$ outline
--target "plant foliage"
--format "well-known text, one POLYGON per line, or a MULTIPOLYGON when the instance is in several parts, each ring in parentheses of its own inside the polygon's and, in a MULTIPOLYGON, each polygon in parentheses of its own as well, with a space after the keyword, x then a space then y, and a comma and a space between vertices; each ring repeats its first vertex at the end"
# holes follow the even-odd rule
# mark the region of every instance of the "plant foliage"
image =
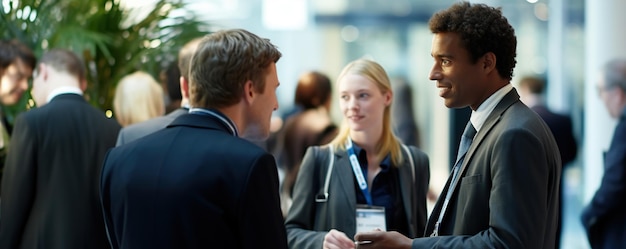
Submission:
MULTIPOLYGON (((208 26, 197 19, 193 13, 184 9, 184 3, 180 0, 159 0, 153 5, 132 10, 124 9, 119 0, 0 0, 0 39, 17 39, 30 46, 39 57, 46 49, 57 48, 68 48, 83 57, 87 70, 88 88, 84 94, 91 104, 103 110, 111 110, 115 85, 125 75, 137 70, 145 70, 158 79, 159 71, 167 64, 173 62, 180 47, 186 42, 196 37, 206 34, 208 26), (136 13, 144 13, 138 18, 136 13)), ((26 106, 26 100, 18 109, 26 106)))

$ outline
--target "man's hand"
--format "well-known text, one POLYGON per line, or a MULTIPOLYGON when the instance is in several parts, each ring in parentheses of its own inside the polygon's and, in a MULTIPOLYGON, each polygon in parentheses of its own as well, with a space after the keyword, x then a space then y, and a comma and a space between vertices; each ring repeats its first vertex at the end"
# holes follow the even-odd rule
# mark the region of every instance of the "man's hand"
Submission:
POLYGON ((355 240, 358 245, 357 249, 411 249, 412 243, 412 239, 408 238, 401 234, 395 231, 391 232, 374 231, 370 232, 365 232, 359 233, 355 235, 355 240), (371 241, 371 243, 361 243, 361 242, 371 241))
POLYGON ((331 229, 325 236, 324 238, 323 247, 325 249, 354 249, 355 245, 353 241, 349 238, 348 238, 346 234, 335 229, 331 229))

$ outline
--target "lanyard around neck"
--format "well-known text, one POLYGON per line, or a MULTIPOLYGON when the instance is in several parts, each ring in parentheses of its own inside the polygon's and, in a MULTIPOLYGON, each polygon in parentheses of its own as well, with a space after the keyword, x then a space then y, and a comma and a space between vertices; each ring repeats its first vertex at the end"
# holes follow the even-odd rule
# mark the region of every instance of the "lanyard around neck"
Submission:
POLYGON ((365 198, 368 205, 373 205, 372 198, 370 193, 368 189, 367 183, 366 181, 359 162, 354 150, 351 138, 348 138, 346 142, 346 147, 351 165, 358 184, 365 198))

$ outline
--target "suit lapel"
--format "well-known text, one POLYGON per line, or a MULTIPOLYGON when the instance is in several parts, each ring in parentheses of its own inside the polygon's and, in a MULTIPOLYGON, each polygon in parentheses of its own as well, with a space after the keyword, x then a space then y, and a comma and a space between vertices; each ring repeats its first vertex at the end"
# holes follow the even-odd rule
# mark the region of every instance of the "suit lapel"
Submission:
MULTIPOLYGON (((471 145, 468 150, 463 163, 459 177, 463 177, 467 168, 467 167, 472 160, 473 155, 484 139, 486 137, 499 121, 503 113, 513 104, 517 101, 519 101, 519 96, 514 88, 508 93, 505 96, 497 105, 494 110, 493 110, 480 130, 476 135, 471 145)), ((454 191, 450 199, 451 204, 455 198, 459 196, 454 194, 458 191, 457 188, 461 181, 460 179, 456 182, 455 186, 451 186, 451 175, 450 175, 442 192, 442 196, 438 199, 436 204, 427 223, 427 226, 425 232, 425 236, 430 236, 439 217, 445 199, 445 195, 448 191, 448 189, 452 187, 454 191)), ((450 209, 446 209, 447 213, 451 211, 450 209)))
POLYGON ((350 212, 356 212, 356 194, 354 184, 354 178, 353 174, 346 150, 344 149, 339 149, 335 152, 336 160, 334 169, 335 173, 333 175, 338 183, 339 191, 343 191, 343 194, 346 198, 343 200, 347 200, 347 206, 348 210, 353 210, 350 212))
MULTIPOLYGON (((514 88, 508 93, 507 93, 490 114, 480 130, 477 134, 468 150, 464 160, 462 169, 461 176, 463 175, 468 165, 471 161, 475 151, 480 145, 484 139, 491 131, 500 120, 504 112, 513 104, 517 101, 519 101, 519 96, 514 88)), ((457 185, 458 185, 460 181, 457 181, 457 185)))
POLYGON ((409 232, 416 235, 416 229, 413 224, 416 224, 414 215, 415 211, 413 201, 415 193, 412 192, 414 184, 413 173, 411 167, 415 167, 412 164, 411 166, 409 158, 413 155, 405 154, 404 157, 405 158, 404 162, 398 169, 399 173, 400 189, 403 203, 410 230, 409 232))

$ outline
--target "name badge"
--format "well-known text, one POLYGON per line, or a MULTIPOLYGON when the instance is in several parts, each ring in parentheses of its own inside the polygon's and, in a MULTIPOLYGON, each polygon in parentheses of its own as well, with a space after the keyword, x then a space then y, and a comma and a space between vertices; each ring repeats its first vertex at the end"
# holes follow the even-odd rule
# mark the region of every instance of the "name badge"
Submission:
POLYGON ((378 229, 382 231, 386 231, 386 223, 385 208, 381 206, 377 206, 357 205, 356 214, 356 232, 366 232, 378 229))

